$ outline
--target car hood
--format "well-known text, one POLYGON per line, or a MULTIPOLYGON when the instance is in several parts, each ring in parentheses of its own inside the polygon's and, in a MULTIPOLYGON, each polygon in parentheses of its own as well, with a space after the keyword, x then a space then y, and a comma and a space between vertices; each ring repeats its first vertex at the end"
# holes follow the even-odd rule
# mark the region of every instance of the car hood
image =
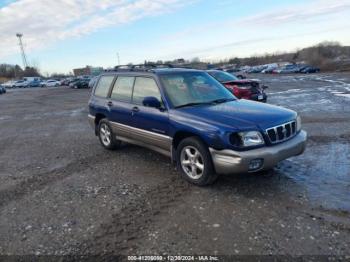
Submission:
POLYGON ((239 130, 250 130, 258 128, 264 130, 267 128, 275 126, 295 119, 297 115, 294 111, 285 108, 242 99, 215 105, 203 105, 180 108, 171 110, 172 116, 174 120, 181 118, 182 123, 187 121, 192 126, 204 124, 217 127, 222 127, 230 130, 234 129, 239 130))

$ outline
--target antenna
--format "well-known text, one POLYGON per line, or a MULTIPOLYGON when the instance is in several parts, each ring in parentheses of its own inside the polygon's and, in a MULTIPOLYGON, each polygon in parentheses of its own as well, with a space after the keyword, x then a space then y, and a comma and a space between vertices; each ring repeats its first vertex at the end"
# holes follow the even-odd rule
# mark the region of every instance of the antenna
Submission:
POLYGON ((117 52, 117 55, 118 65, 120 65, 120 61, 119 52, 117 52))
POLYGON ((23 44, 22 39, 23 34, 22 33, 18 33, 17 32, 16 37, 18 37, 19 41, 19 45, 21 50, 21 54, 24 67, 24 70, 27 66, 28 67, 27 59, 25 53, 23 44))

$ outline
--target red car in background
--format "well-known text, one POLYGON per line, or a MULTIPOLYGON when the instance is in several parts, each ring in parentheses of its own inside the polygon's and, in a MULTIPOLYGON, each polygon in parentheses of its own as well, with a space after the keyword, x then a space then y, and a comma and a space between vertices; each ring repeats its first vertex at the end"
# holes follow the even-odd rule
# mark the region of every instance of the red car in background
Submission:
POLYGON ((229 73, 219 70, 207 70, 207 74, 208 73, 227 88, 229 90, 239 99, 245 99, 263 102, 267 102, 267 96, 264 90, 268 87, 260 84, 259 81, 251 79, 239 79, 235 76, 229 73))

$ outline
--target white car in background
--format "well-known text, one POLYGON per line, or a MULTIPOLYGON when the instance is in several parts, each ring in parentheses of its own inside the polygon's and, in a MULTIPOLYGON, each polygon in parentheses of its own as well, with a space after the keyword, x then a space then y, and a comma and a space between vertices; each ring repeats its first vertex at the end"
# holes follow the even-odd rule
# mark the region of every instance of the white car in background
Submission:
POLYGON ((3 87, 8 88, 13 88, 16 82, 15 80, 12 80, 8 81, 2 84, 3 87))
POLYGON ((44 82, 43 81, 43 86, 48 87, 56 87, 61 85, 61 82, 56 80, 48 80, 44 82))
POLYGON ((29 82, 24 80, 19 80, 14 83, 14 87, 21 88, 25 88, 29 86, 29 82))

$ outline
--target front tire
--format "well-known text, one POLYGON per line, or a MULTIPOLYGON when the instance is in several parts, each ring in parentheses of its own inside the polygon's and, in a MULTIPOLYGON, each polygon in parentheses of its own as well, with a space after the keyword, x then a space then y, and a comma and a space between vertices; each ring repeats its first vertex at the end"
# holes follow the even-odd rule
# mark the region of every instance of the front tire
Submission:
POLYGON ((113 150, 118 148, 120 146, 121 142, 122 141, 117 140, 115 135, 114 135, 109 123, 106 119, 102 119, 99 123, 98 128, 98 134, 101 145, 105 148, 109 150, 113 150))
POLYGON ((182 176, 188 181, 196 185, 203 186, 211 184, 216 180, 218 176, 215 172, 212 162, 211 156, 209 151, 207 147, 201 140, 196 137, 190 137, 181 141, 176 150, 177 167, 181 173, 182 176))

